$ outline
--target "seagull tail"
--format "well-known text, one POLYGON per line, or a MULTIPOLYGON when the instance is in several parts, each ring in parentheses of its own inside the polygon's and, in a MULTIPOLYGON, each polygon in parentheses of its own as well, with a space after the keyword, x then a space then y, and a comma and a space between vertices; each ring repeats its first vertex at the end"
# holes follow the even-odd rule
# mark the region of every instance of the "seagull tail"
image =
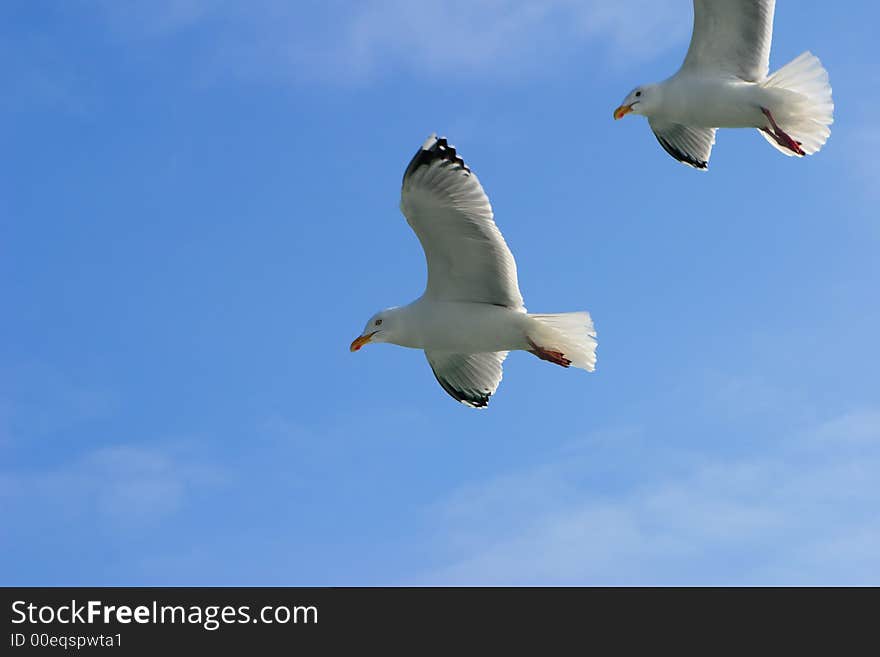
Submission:
POLYGON ((568 367, 569 365, 593 372, 596 364, 596 351, 597 345, 596 334, 590 313, 580 312, 553 314, 528 314, 531 319, 528 338, 533 348, 531 351, 543 359, 568 367))
MULTIPOLYGON (((780 128, 798 143, 803 153, 812 154, 820 150, 830 135, 830 126, 833 122, 834 107, 828 73, 816 56, 809 52, 805 52, 766 78, 761 84, 775 102, 770 109, 780 128)), ((781 145, 767 132, 761 131, 762 136, 777 149, 789 156, 798 154, 781 145)))

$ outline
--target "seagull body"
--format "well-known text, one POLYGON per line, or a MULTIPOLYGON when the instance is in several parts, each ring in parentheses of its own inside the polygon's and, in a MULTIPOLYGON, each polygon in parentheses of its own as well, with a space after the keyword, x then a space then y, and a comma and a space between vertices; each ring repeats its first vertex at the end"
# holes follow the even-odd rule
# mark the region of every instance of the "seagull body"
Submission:
POLYGON ((775 0, 694 0, 694 28, 689 50, 679 72, 661 83, 640 86, 632 91, 614 113, 615 120, 631 113, 645 115, 659 143, 674 158, 692 167, 706 170, 717 128, 755 128, 778 150, 789 156, 802 156, 819 151, 830 134, 829 126, 833 121, 833 104, 827 72, 816 57, 807 51, 773 74, 768 76, 775 0))
POLYGON ((400 207, 421 243, 427 260, 428 281, 424 295, 410 304, 381 311, 369 319, 361 335, 352 342, 350 351, 357 351, 367 343, 385 342, 423 350, 440 385, 455 399, 471 407, 484 408, 502 380, 502 364, 509 351, 523 350, 562 367, 574 366, 591 372, 595 367, 596 339, 590 314, 583 312, 544 315, 527 313, 518 284, 515 261, 495 223, 491 205, 478 179, 446 139, 431 135, 415 155, 404 173, 400 207))
POLYGON ((437 301, 422 297, 405 306, 386 311, 400 328, 396 333, 394 343, 408 348, 473 353, 518 350, 527 350, 529 346, 525 338, 529 317, 524 311, 482 303, 437 301))
POLYGON ((759 108, 763 105, 773 104, 771 93, 755 84, 735 79, 698 76, 676 76, 657 86, 657 93, 662 95, 663 100, 656 112, 652 112, 652 119, 665 121, 703 128, 740 128, 751 127, 765 119, 759 108), (702 102, 694 103, 692 98, 700 98, 702 102))

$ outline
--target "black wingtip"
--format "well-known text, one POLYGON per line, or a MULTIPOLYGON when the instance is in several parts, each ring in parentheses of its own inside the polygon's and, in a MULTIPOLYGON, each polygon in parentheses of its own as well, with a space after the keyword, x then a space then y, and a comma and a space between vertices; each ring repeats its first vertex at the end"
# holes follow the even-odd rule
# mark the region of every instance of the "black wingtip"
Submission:
POLYGON ((675 147, 669 142, 655 133, 657 140, 666 152, 678 161, 697 169, 703 170, 707 170, 708 166, 708 161, 699 160, 691 156, 675 147))
POLYGON ((439 376, 431 367, 436 379, 443 389, 455 400, 473 408, 481 409, 487 408, 492 392, 482 393, 472 390, 462 390, 453 386, 447 381, 439 376))
POLYGON ((449 144, 445 137, 437 137, 435 132, 416 153, 410 162, 403 176, 404 180, 417 169, 424 165, 429 165, 438 160, 446 161, 458 166, 466 172, 471 174, 471 171, 462 158, 458 154, 455 147, 449 144))

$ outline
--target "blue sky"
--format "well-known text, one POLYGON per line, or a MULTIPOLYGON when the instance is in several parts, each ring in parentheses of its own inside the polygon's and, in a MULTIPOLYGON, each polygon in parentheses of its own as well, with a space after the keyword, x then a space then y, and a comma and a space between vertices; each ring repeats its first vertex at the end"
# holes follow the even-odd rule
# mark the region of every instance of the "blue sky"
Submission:
POLYGON ((810 48, 829 69, 837 110, 831 138, 821 154, 801 160, 782 157, 753 131, 721 131, 708 174, 678 165, 661 150, 642 118, 612 122, 611 111, 634 85, 664 78, 679 66, 690 36, 690 1, 521 1, 232 2, 197 0, 13 2, 0 6, 0 299, 0 583, 11 585, 742 584, 880 584, 880 387, 877 383, 880 284, 876 35, 880 12, 872 3, 778 3, 771 69, 810 48), (421 353, 383 344, 350 355, 348 344, 375 310, 417 298, 424 286, 424 256, 397 208, 402 169, 433 130, 447 136, 481 178, 517 263, 526 303, 532 312, 591 311, 600 336, 597 373, 561 370, 521 352, 507 359, 504 380, 488 411, 476 412, 457 404, 438 387, 421 353))

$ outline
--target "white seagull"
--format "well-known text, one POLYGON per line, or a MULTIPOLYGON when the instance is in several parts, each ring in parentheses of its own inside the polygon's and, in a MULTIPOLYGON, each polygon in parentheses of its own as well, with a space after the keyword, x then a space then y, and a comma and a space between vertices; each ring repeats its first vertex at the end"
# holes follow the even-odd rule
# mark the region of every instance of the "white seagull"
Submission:
POLYGON ((788 156, 801 156, 819 151, 829 137, 834 108, 828 74, 817 57, 805 52, 768 77, 775 0, 694 0, 694 26, 689 50, 679 71, 664 82, 636 87, 613 113, 617 120, 629 113, 645 115, 660 145, 675 159, 697 169, 706 169, 715 137, 716 128, 757 128, 770 144, 788 156))
POLYGON ((382 310, 369 319, 361 335, 350 344, 353 352, 370 343, 384 342, 423 350, 439 384, 455 399, 473 408, 484 408, 502 380, 502 363, 510 350, 523 350, 563 367, 575 366, 591 372, 595 369, 597 344, 591 316, 586 312, 558 314, 528 314, 518 285, 515 261, 496 224, 490 202, 479 181, 446 139, 431 135, 413 157, 403 176, 400 208, 422 244, 427 263, 428 277, 425 293, 409 305, 382 310))

